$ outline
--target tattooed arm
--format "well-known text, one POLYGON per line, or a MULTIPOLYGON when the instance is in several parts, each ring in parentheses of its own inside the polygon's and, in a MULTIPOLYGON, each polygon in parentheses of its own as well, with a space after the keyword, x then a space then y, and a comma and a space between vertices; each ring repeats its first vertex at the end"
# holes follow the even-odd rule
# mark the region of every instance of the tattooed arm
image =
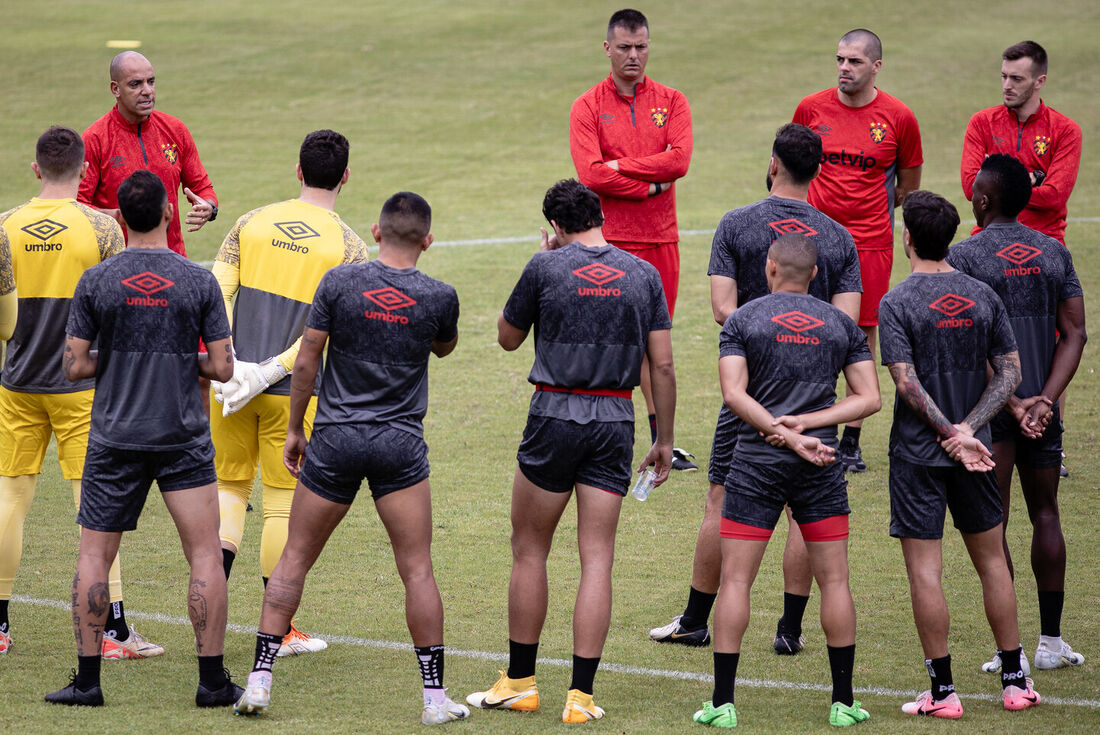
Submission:
POLYGON ((993 373, 977 403, 966 418, 964 422, 972 434, 991 420, 1006 404, 1021 380, 1021 368, 1018 350, 1005 354, 992 356, 990 362, 993 373))
POLYGON ((211 380, 223 382, 229 380, 233 374, 233 355, 231 338, 211 342, 207 344, 207 353, 198 353, 198 369, 200 377, 205 377, 211 380))
POLYGON ((67 334, 62 363, 62 372, 67 380, 74 382, 95 376, 98 360, 98 351, 90 349, 91 341, 71 336, 67 334))
POLYGON ((950 438, 956 434, 957 430, 943 414, 922 385, 912 363, 889 363, 888 368, 897 389, 897 393, 918 416, 933 428, 942 439, 950 438))

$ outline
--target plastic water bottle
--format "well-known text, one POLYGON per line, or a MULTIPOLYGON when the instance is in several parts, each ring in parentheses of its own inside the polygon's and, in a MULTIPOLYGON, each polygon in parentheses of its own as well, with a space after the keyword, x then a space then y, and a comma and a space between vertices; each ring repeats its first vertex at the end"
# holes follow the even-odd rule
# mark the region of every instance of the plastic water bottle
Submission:
POLYGON ((646 468, 639 476, 630 492, 638 501, 645 501, 648 497, 653 488, 657 475, 656 471, 651 468, 646 468))

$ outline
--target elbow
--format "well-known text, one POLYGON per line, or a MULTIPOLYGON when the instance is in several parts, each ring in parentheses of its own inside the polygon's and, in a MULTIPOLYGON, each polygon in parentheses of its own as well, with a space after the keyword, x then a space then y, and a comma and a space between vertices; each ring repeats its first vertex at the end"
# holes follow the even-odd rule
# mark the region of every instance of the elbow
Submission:
POLYGON ((498 335, 498 344, 506 351, 515 351, 520 346, 521 342, 515 340, 505 335, 498 335))

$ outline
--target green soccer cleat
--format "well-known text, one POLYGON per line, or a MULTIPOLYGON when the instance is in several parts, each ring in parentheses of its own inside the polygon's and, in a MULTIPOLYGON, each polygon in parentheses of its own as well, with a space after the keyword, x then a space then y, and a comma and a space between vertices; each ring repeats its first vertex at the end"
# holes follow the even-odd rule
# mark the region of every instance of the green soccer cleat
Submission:
POLYGON ((833 726, 842 727, 848 727, 867 720, 871 717, 868 712, 862 708, 860 701, 853 701, 851 707, 840 702, 834 702, 831 707, 829 717, 829 724, 833 726))
POLYGON ((703 709, 694 713, 693 720, 698 723, 715 727, 730 729, 737 727, 737 714, 733 703, 726 703, 715 708, 710 701, 704 701, 703 709))

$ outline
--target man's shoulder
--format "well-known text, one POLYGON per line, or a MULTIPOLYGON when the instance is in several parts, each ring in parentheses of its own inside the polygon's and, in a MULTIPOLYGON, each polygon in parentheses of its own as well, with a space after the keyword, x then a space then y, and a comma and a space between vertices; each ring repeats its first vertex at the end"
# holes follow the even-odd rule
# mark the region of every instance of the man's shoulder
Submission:
POLYGON ((1051 123, 1056 125, 1061 128, 1067 128, 1075 131, 1080 136, 1080 126, 1072 119, 1066 115, 1043 103, 1043 107, 1051 123))
POLYGON ((187 126, 178 118, 170 114, 155 109, 150 116, 150 121, 160 126, 167 127, 177 130, 187 131, 187 126))
POLYGON ((575 108, 579 105, 585 104, 596 105, 601 96, 607 91, 610 77, 605 77, 591 87, 576 98, 573 103, 572 107, 575 108))
POLYGON ((803 108, 815 108, 830 104, 837 103, 837 88, 831 87, 807 95, 799 102, 798 107, 803 108))
POLYGON ((84 203, 77 201, 73 201, 70 205, 74 208, 82 215, 98 230, 103 229, 108 230, 117 229, 121 232, 121 228, 118 224, 115 218, 84 203))
POLYGON ((670 86, 657 82, 647 75, 646 80, 646 84, 652 94, 672 98, 683 98, 686 102, 686 96, 679 90, 670 86))
POLYGON ((90 124, 84 131, 82 135, 86 143, 90 139, 106 134, 110 125, 114 108, 111 108, 99 118, 90 124))
POLYGON ((878 94, 875 101, 884 108, 896 114, 902 114, 913 115, 911 108, 899 98, 886 92, 882 89, 878 89, 878 94))

